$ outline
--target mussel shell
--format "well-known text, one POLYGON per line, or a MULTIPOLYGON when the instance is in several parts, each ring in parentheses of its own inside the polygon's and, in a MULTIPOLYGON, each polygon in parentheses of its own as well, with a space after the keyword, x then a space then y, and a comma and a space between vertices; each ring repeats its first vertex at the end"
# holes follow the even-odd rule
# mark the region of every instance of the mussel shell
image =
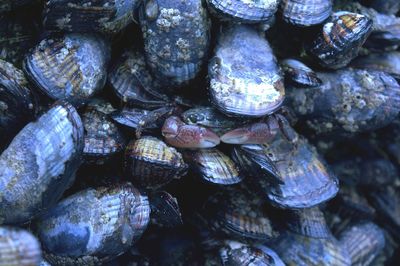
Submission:
POLYGON ((82 115, 82 119, 85 130, 85 140, 84 138, 85 145, 83 153, 86 161, 90 163, 94 163, 103 164, 108 159, 124 150, 125 146, 125 141, 123 136, 116 124, 105 114, 96 110, 88 108, 88 110, 82 115))
POLYGON ((24 230, 8 227, 0 227, 0 266, 27 266, 38 265, 41 260, 41 249, 39 241, 29 232, 24 230))
POLYGON ((29 124, 22 129, 4 152, 0 155, 0 223, 12 224, 25 222, 49 208, 59 200, 65 190, 70 187, 75 178, 75 173, 81 162, 81 157, 84 145, 83 139, 84 135, 82 122, 75 108, 66 103, 58 103, 36 121, 29 124))
POLYGON ((351 266, 351 259, 349 254, 345 248, 341 246, 337 240, 333 237, 327 238, 327 239, 307 237, 291 233, 287 233, 281 235, 277 241, 273 244, 271 246, 278 254, 287 265, 306 266, 316 266, 320 265, 331 266, 351 266))
POLYGON ((105 40, 98 36, 74 34, 70 34, 62 37, 58 37, 54 38, 50 37, 41 41, 26 58, 24 62, 24 70, 30 80, 44 93, 53 99, 63 99, 67 100, 75 105, 80 105, 86 102, 89 98, 102 89, 105 84, 107 76, 107 65, 110 54, 110 50, 105 40))
POLYGON ((70 0, 47 0, 44 10, 44 18, 43 23, 45 28, 50 31, 77 32, 86 32, 91 33, 95 32, 109 34, 113 34, 117 33, 127 26, 131 22, 133 22, 134 11, 140 2, 137 0, 106 0, 96 1, 80 0, 71 2, 70 0))
POLYGON ((285 74, 285 81, 294 86, 315 87, 321 85, 322 81, 318 77, 318 75, 311 69, 301 62, 297 60, 293 59, 286 59, 279 62, 285 74))
POLYGON ((210 197, 203 207, 210 229, 217 234, 221 234, 238 239, 249 240, 263 240, 263 241, 277 237, 278 234, 267 215, 264 202, 243 190, 233 189, 215 194, 210 197))
POLYGON ((126 169, 132 177, 133 182, 142 188, 151 189, 158 188, 170 182, 175 178, 179 178, 185 175, 188 168, 187 164, 183 160, 182 155, 174 148, 168 146, 162 141, 156 138, 146 136, 135 141, 131 141, 128 145, 125 154, 126 169))
POLYGON ((260 23, 269 21, 273 16, 277 10, 279 1, 275 0, 263 0, 259 1, 255 0, 235 0, 231 1, 217 0, 207 0, 208 8, 209 6, 210 11, 222 20, 237 22, 248 23, 260 23))
MULTIPOLYGON (((137 129, 141 126, 140 122, 148 115, 149 115, 151 111, 135 108, 124 108, 124 109, 114 112, 111 116, 112 119, 119 124, 136 130, 137 129)), ((153 123, 149 123, 148 125, 147 123, 145 130, 154 130, 158 129, 162 126, 162 122, 161 124, 153 123)))
POLYGON ((38 225, 38 234, 43 247, 50 256, 44 255, 50 263, 57 265, 75 265, 80 261, 89 260, 102 262, 111 259, 124 252, 137 240, 141 237, 150 220, 150 209, 148 199, 129 183, 113 187, 92 189, 84 190, 61 201, 47 213, 39 218, 38 225))
POLYGON ((268 43, 257 31, 248 26, 240 25, 224 28, 219 37, 214 56, 210 61, 208 71, 210 81, 210 85, 209 89, 212 102, 217 109, 230 116, 237 116, 258 117, 273 113, 280 107, 283 101, 285 92, 282 78, 276 60, 268 43))
POLYGON ((258 266, 283 266, 285 265, 276 253, 270 249, 265 246, 249 246, 238 242, 232 241, 226 241, 227 245, 221 248, 219 252, 223 266, 237 266, 241 265, 258 266))
POLYGON ((327 68, 336 69, 344 67, 353 59, 357 56, 360 48, 364 43, 372 30, 373 21, 366 16, 359 14, 344 11, 333 13, 331 20, 324 24, 322 31, 306 49, 309 54, 321 65, 327 68))
POLYGON ((196 107, 185 111, 182 114, 182 119, 186 124, 191 125, 197 125, 209 128, 214 132, 221 135, 232 129, 241 125, 244 123, 243 121, 229 117, 228 117, 221 113, 215 108, 211 107, 196 107))
POLYGON ((295 233, 305 236, 315 238, 330 238, 332 235, 328 226, 325 220, 324 215, 322 211, 321 212, 318 207, 312 208, 299 210, 295 210, 288 212, 285 221, 287 218, 287 225, 288 229, 295 233))
POLYGON ((282 14, 283 20, 292 25, 300 27, 305 27, 312 26, 323 23, 331 15, 332 9, 332 0, 282 0, 280 6, 280 10, 282 14))
POLYGON ((387 73, 395 78, 400 82, 400 52, 394 51, 390 52, 372 53, 365 56, 359 57, 352 61, 350 66, 354 68, 363 69, 367 69, 386 72, 387 73))
POLYGON ((194 151, 184 151, 183 155, 186 162, 188 162, 192 169, 199 174, 201 178, 208 182, 215 184, 222 185, 231 185, 239 183, 243 180, 243 176, 239 172, 238 166, 226 155, 222 152, 217 149, 214 148, 210 149, 201 149, 194 151))
POLYGON ((281 179, 281 183, 272 183, 269 179, 254 177, 247 179, 259 190, 267 197, 272 204, 280 208, 297 209, 310 208, 329 200, 335 196, 339 189, 337 179, 332 173, 321 157, 315 150, 303 137, 299 136, 294 140, 289 142, 281 133, 271 143, 262 145, 263 151, 275 165, 281 179))
POLYGON ((129 50, 123 53, 119 61, 114 66, 108 75, 110 84, 117 97, 124 103, 139 106, 148 109, 154 107, 164 106, 166 101, 168 100, 167 96, 163 95, 159 92, 161 89, 161 84, 153 78, 147 68, 144 54, 137 50, 129 50))
POLYGON ((23 72, 16 68, 11 64, 0 59, 0 137, 1 135, 0 147, 7 145, 21 128, 28 122, 33 119, 36 111, 36 102, 34 96, 28 86, 29 86, 28 82, 25 78, 23 72))
POLYGON ((385 238, 383 230, 373 223, 371 222, 361 222, 351 226, 341 233, 339 237, 339 241, 343 248, 347 250, 350 254, 351 260, 352 265, 370 265, 373 261, 382 251, 385 246, 385 238))
POLYGON ((204 8, 201 0, 174 1, 172 0, 145 0, 141 6, 139 19, 143 34, 145 46, 145 50, 147 63, 156 78, 162 81, 164 85, 177 86, 182 85, 193 79, 199 72, 208 53, 208 49, 210 40, 210 23, 206 9, 204 8))
POLYGON ((398 116, 400 109, 400 87, 394 78, 383 72, 361 70, 343 69, 335 72, 317 73, 323 82, 323 85, 311 90, 307 88, 296 88, 287 90, 287 95, 288 103, 299 117, 303 119, 308 129, 318 135, 336 135, 343 136, 365 131, 374 130, 385 126, 398 116))
POLYGON ((150 193, 149 197, 151 210, 151 219, 153 224, 156 224, 162 227, 175 227, 183 225, 182 217, 178 203, 177 199, 167 192, 163 191, 158 192, 150 193))
POLYGON ((15 13, 5 14, 1 15, 0 20, 0 58, 12 63, 19 67, 21 66, 26 53, 28 52, 30 48, 34 47, 39 36, 39 31, 38 26, 36 22, 32 17, 25 14, 15 13))

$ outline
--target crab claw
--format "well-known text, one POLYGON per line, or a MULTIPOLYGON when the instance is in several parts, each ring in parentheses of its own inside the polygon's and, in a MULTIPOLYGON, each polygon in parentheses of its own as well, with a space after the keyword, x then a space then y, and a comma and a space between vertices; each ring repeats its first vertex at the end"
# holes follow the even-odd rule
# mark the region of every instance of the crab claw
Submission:
POLYGON ((162 134, 165 138, 166 142, 171 145, 178 148, 211 148, 217 146, 220 142, 220 138, 212 131, 206 128, 195 125, 187 125, 176 116, 172 116, 166 119, 162 128, 162 134))
POLYGON ((221 141, 225 143, 232 144, 262 144, 270 142, 275 136, 279 130, 279 125, 277 120, 273 117, 268 118, 266 122, 259 122, 240 128, 235 129, 228 132, 221 136, 221 141))

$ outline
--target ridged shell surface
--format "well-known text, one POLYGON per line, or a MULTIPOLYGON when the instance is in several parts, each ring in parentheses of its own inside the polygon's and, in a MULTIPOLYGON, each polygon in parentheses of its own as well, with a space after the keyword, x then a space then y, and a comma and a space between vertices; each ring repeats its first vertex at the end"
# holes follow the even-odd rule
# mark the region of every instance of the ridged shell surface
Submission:
POLYGON ((75 173, 81 162, 81 157, 83 149, 83 128, 81 120, 74 107, 65 103, 55 105, 35 122, 30 123, 21 130, 8 147, 0 156, 0 223, 23 223, 40 214, 40 212, 52 206, 62 195, 65 190, 71 185, 74 180, 75 173))
POLYGON ((293 25, 300 27, 305 27, 312 26, 323 23, 327 19, 328 19, 332 11, 332 0, 282 0, 280 5, 280 11, 281 9, 283 19, 287 22, 293 25))
POLYGON ((173 1, 172 0, 145 0, 143 2, 140 14, 140 23, 143 33, 147 63, 150 68, 157 79, 162 80, 164 84, 168 84, 173 87, 183 85, 195 77, 199 72, 202 65, 207 56, 210 38, 210 23, 207 12, 201 0, 173 1))
POLYGON ((40 217, 38 224, 38 233, 42 244, 46 252, 46 260, 55 265, 86 265, 82 262, 87 260, 89 265, 95 265, 96 260, 100 263, 104 260, 109 260, 126 251, 135 241, 139 239, 149 223, 150 208, 147 196, 143 195, 135 188, 130 183, 107 188, 87 189, 64 199, 46 214, 40 217))
POLYGON ((0 266, 34 266, 38 265, 41 260, 41 249, 39 241, 29 232, 24 230, 8 227, 0 227, 0 266))
POLYGON ((211 100, 216 108, 226 114, 232 116, 237 116, 258 117, 273 113, 279 108, 283 101, 285 93, 283 83, 277 63, 272 51, 267 41, 255 30, 248 26, 240 25, 225 28, 220 34, 216 48, 214 57, 210 60, 208 72, 210 80, 209 88, 211 100))
POLYGON ((24 69, 27 76, 41 91, 53 99, 64 99, 69 101, 75 105, 80 105, 84 103, 91 97, 102 89, 105 84, 107 76, 107 65, 110 55, 110 49, 107 44, 102 38, 98 36, 74 34, 70 34, 63 37, 48 38, 41 41, 31 52, 24 61, 24 69))

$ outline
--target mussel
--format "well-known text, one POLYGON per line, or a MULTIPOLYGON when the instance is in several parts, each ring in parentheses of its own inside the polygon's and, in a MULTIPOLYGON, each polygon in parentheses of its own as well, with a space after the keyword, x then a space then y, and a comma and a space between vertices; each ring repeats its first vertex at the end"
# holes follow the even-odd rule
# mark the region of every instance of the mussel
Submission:
POLYGON ((144 39, 146 59, 148 65, 157 79, 162 80, 166 86, 174 87, 184 85, 197 76, 207 56, 210 39, 210 23, 207 12, 201 0, 175 1, 171 0, 144 0, 141 6, 139 14, 139 19, 144 39))
POLYGON ((28 55, 24 62, 24 70, 28 78, 45 94, 54 99, 62 99, 67 100, 74 104, 79 106, 88 101, 88 99, 101 90, 105 84, 107 76, 107 66, 110 55, 110 50, 106 41, 99 36, 91 35, 69 34, 61 37, 50 37, 42 40, 28 55))
POLYGON ((292 25, 299 27, 307 27, 317 25, 322 23, 330 17, 332 10, 332 0, 282 0, 280 5, 280 9, 282 14, 283 20, 292 25))
POLYGON ((53 205, 60 199, 65 190, 71 186, 75 178, 75 173, 81 163, 81 158, 84 145, 84 134, 81 119, 74 107, 67 103, 61 102, 56 104, 36 121, 29 124, 22 129, 4 152, 0 155, 0 223, 9 224, 23 223, 28 221, 53 205))
POLYGON ((210 81, 209 89, 212 102, 217 109, 229 116, 256 117, 260 117, 274 112, 280 107, 283 101, 285 93, 283 82, 274 54, 267 41, 254 29, 249 26, 241 25, 236 25, 227 28, 223 28, 216 45, 214 57, 210 60, 208 70, 210 81))
POLYGON ((0 227, 0 266, 29 266, 38 265, 41 260, 42 255, 40 244, 39 242, 30 232, 20 229, 8 227, 0 227))
POLYGON ((53 265, 98 265, 118 256, 127 250, 133 243, 139 239, 150 221, 150 208, 147 196, 141 193, 129 183, 109 187, 102 187, 95 189, 88 189, 77 193, 63 200, 45 214, 38 219, 38 235, 45 251, 44 257, 53 265))

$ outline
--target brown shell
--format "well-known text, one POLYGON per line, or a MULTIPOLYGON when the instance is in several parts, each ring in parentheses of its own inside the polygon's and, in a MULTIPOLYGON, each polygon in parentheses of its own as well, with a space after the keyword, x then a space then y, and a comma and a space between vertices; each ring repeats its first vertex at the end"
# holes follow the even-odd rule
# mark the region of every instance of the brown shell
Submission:
POLYGON ((149 189, 153 188, 157 188, 166 184, 175 178, 179 178, 186 174, 188 166, 183 160, 181 154, 174 148, 168 146, 162 141, 153 137, 143 137, 135 141, 131 141, 128 145, 125 154, 126 170, 132 177, 133 182, 137 184, 138 186, 149 189))

